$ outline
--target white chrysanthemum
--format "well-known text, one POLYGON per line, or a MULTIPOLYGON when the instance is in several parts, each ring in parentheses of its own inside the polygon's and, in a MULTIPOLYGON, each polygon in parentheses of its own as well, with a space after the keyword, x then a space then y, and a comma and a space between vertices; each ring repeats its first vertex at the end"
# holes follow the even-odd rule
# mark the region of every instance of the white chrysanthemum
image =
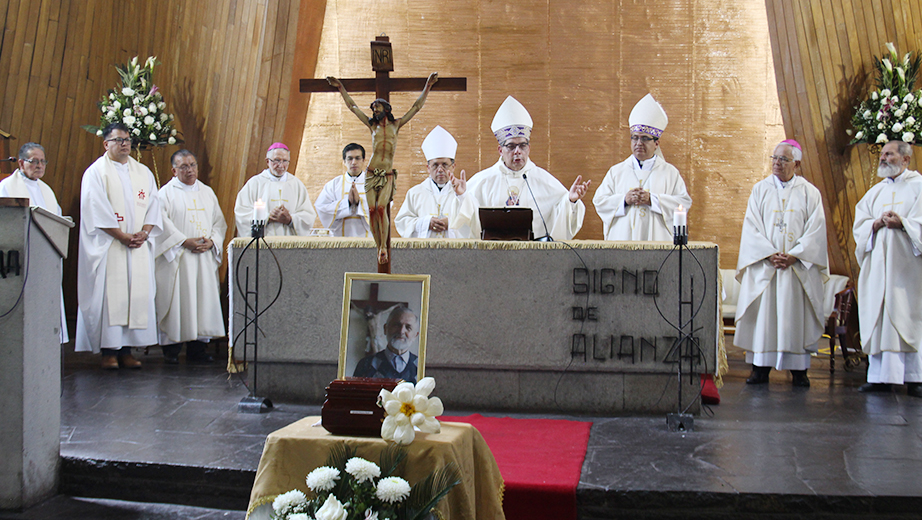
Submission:
POLYGON ((149 126, 154 124, 155 120, 152 116, 148 115, 146 116, 145 116, 143 121, 145 125, 149 126))
POLYGON ((406 499, 410 492, 410 486, 407 481, 399 477, 387 477, 380 480, 377 486, 376 493, 377 498, 388 503, 395 503, 406 499))
POLYGON ((135 92, 134 90, 128 87, 123 87, 121 91, 123 95, 128 96, 132 96, 136 93, 135 92))
POLYGON ((425 433, 440 433, 440 424, 436 417, 440 416, 444 410, 442 402, 438 397, 428 398, 435 386, 434 378, 427 377, 420 380, 415 386, 411 383, 400 383, 392 393, 382 388, 378 398, 378 403, 386 411, 386 416, 382 425, 381 434, 385 440, 393 440, 399 444, 410 444, 415 438, 414 426, 425 433))
POLYGON ((914 141, 914 133, 910 132, 906 132, 902 134, 902 139, 904 142, 911 143, 914 141))
POLYGON ((134 116, 130 115, 126 115, 123 119, 124 124, 130 127, 136 122, 136 118, 134 116))
POLYGON ((175 144, 176 144, 176 139, 173 137, 169 137, 168 140, 168 144, 172 145, 175 144))
POLYGON ((345 471, 353 476, 359 484, 381 476, 381 471, 379 466, 367 460, 357 457, 353 457, 348 460, 345 466, 345 471))
POLYGON ((306 484, 315 492, 323 492, 332 490, 335 485, 335 481, 339 479, 340 473, 338 469, 326 466, 322 466, 315 469, 308 474, 306 478, 306 484))
POLYGON ((323 505, 315 514, 316 520, 346 520, 348 513, 342 503, 333 494, 329 494, 323 505))
POLYGON ((888 137, 886 133, 880 133, 876 141, 877 144, 881 144, 886 143, 889 141, 888 137))
POLYGON ((303 509, 307 504, 307 498, 305 494, 298 490, 292 490, 276 497, 272 505, 273 509, 277 515, 287 515, 293 512, 303 509))
POLYGON ((288 515, 287 520, 314 520, 306 513, 295 513, 295 514, 288 515))

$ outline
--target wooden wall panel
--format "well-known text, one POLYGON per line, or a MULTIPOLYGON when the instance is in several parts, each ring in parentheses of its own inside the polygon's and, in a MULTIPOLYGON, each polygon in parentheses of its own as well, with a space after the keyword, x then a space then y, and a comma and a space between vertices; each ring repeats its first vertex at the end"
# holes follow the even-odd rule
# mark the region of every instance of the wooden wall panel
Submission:
MULTIPOLYGON (((168 0, 156 1, 74 0, 0 0, 0 127, 18 137, 11 148, 32 140, 42 143, 51 162, 44 179, 56 193, 65 214, 79 218, 79 192, 82 173, 103 151, 100 139, 80 129, 80 125, 98 123, 97 100, 119 80, 114 66, 135 57, 157 56, 161 64, 154 75, 189 149, 199 156, 200 178, 214 188, 233 234, 233 204, 238 191, 247 178, 265 168, 264 151, 271 142, 283 139, 290 96, 297 87, 295 43, 299 30, 318 39, 325 0, 168 0), (306 7, 311 16, 299 21, 299 10, 306 7)), ((145 154, 142 161, 158 171, 162 183, 170 179, 169 155, 180 147, 170 146, 145 154)), ((75 288, 76 254, 65 263, 65 289, 68 312, 74 314, 76 306, 75 288)), ((312 74, 317 48, 297 50, 299 74, 312 74)), ((76 252, 77 232, 71 235, 71 250, 76 252)))
POLYGON ((873 56, 883 57, 886 42, 895 42, 899 53, 922 51, 922 0, 765 0, 779 100, 786 134, 798 140, 804 148, 803 174, 822 191, 827 216, 830 268, 832 273, 857 277, 858 267, 854 257, 854 242, 851 231, 855 205, 875 181, 876 164, 866 145, 848 146, 849 137, 846 133, 858 99, 865 96, 874 83, 873 56))

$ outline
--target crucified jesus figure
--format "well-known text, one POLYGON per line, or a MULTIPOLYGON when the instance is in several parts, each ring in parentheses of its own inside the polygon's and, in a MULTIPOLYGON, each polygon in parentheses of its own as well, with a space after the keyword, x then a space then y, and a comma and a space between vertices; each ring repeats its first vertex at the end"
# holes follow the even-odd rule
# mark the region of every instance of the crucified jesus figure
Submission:
POLYGON ((403 117, 397 119, 393 116, 391 105, 383 99, 377 99, 371 103, 372 116, 368 116, 359 108, 337 78, 327 77, 329 84, 339 90, 348 108, 370 129, 372 138, 372 153, 368 161, 365 184, 365 191, 370 214, 369 218, 371 230, 378 248, 378 263, 383 264, 388 262, 387 247, 387 239, 390 225, 386 210, 394 195, 397 172, 393 168, 393 160, 396 148, 398 130, 411 119, 423 106, 429 91, 439 78, 435 71, 428 78, 422 93, 403 117))

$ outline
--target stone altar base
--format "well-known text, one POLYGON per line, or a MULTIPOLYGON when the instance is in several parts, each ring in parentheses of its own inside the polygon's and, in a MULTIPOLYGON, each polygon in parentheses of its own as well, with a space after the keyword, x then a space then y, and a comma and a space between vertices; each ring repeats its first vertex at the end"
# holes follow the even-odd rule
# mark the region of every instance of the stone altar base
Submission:
MULTIPOLYGON (((437 378, 436 392, 450 409, 475 408, 479 409, 604 414, 675 412, 679 406, 675 359, 680 352, 684 363, 682 408, 697 413, 698 373, 714 373, 718 355, 718 249, 714 243, 691 243, 683 258, 683 320, 690 320, 694 340, 676 348, 678 314, 678 257, 671 244, 576 241, 552 243, 393 239, 392 269, 397 274, 431 274, 426 374, 437 378)), ((258 395, 275 400, 322 403, 325 386, 336 377, 340 343, 344 272, 376 272, 372 240, 274 237, 267 239, 273 253, 260 251, 260 309, 273 298, 282 282, 279 300, 260 317, 258 395)), ((250 239, 237 238, 230 246, 233 335, 240 331, 244 303, 236 280, 243 282, 248 265, 252 282, 255 255, 252 249, 240 254, 250 239)), ((234 355, 243 356, 240 339, 234 355)))

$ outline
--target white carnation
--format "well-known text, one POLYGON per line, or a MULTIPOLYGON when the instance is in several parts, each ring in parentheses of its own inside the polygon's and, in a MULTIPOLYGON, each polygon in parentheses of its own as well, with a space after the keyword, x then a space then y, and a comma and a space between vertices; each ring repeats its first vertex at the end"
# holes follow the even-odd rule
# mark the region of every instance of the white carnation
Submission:
POLYGON ((879 96, 877 91, 872 91, 871 94, 871 99, 874 100, 878 100, 879 96))
POLYGON ((308 474, 306 478, 306 483, 310 489, 317 493, 332 490, 336 482, 340 477, 340 473, 338 469, 326 466, 322 466, 315 469, 308 474))
POLYGON ((904 103, 900 106, 900 110, 904 111, 908 110, 908 105, 907 103, 904 103))
POLYGON ((111 100, 115 100, 116 98, 115 94, 114 93, 110 93, 109 95, 109 99, 111 100))
POLYGON ((879 123, 877 126, 877 127, 879 130, 883 130, 885 127, 883 123, 879 123))

